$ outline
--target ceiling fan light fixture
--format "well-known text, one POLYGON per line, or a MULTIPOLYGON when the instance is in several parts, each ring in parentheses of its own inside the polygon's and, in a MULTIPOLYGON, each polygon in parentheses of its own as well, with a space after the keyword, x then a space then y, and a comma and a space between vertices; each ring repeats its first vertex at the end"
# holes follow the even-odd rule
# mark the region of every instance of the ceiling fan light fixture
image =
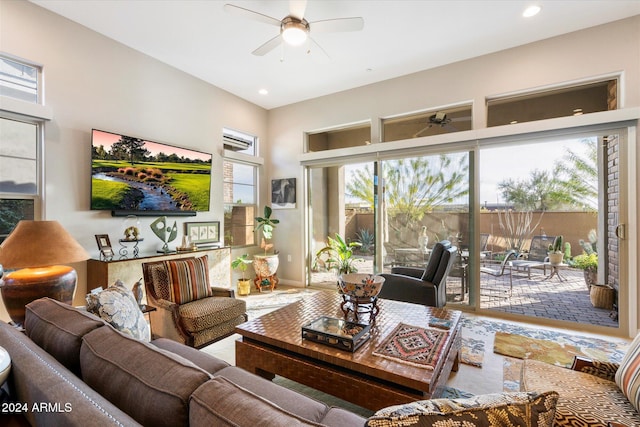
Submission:
POLYGON ((294 46, 302 45, 307 40, 309 29, 309 25, 306 20, 302 20, 292 17, 287 17, 282 21, 281 30, 281 34, 284 41, 288 44, 294 46))

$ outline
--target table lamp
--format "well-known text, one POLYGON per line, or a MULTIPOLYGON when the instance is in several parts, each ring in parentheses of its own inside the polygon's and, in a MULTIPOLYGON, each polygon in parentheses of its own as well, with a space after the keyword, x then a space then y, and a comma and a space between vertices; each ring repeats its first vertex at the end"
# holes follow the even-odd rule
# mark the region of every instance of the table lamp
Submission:
POLYGON ((77 279, 77 273, 73 268, 62 264, 84 261, 90 257, 82 246, 56 221, 43 221, 21 220, 0 246, 0 264, 5 268, 5 274, 0 280, 1 295, 8 313, 14 323, 20 327, 24 322, 25 314, 25 305, 39 298, 49 297, 72 305, 77 279))

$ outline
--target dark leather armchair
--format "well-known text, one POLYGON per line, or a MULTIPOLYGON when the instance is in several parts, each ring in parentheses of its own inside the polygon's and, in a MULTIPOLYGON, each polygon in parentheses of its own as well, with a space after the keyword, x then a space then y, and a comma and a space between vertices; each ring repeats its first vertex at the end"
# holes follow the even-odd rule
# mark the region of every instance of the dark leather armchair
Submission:
POLYGON ((457 247, 451 245, 450 241, 444 240, 435 244, 425 269, 413 267, 393 267, 391 274, 380 274, 386 279, 379 296, 381 298, 421 304, 428 306, 443 307, 446 303, 446 279, 457 255, 457 247))

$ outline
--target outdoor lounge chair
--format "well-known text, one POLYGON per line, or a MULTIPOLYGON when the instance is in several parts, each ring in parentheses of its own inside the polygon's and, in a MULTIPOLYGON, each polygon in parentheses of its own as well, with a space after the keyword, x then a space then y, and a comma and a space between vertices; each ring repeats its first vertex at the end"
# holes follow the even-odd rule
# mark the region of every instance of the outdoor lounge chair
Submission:
POLYGON ((495 268, 490 267, 486 262, 480 269, 480 272, 488 274, 495 277, 500 277, 504 275, 507 267, 509 271, 510 289, 509 294, 511 296, 513 287, 512 274, 512 268, 510 264, 510 260, 517 258, 517 251, 511 250, 506 253, 504 258, 500 264, 495 263, 495 268))
POLYGON ((511 262, 512 269, 518 272, 521 271, 526 271, 529 279, 531 278, 531 269, 534 268, 543 269, 543 272, 546 276, 546 269, 548 265, 548 246, 554 242, 555 236, 550 236, 540 235, 538 236, 533 236, 528 254, 525 259, 517 259, 511 262))

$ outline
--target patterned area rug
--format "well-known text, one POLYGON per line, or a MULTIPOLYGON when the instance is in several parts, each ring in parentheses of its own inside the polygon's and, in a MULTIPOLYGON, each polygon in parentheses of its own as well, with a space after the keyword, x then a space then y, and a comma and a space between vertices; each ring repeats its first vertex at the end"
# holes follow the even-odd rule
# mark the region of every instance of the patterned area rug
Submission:
POLYGON ((552 341, 533 338, 517 334, 513 334, 502 332, 496 332, 494 343, 494 353, 500 354, 521 359, 533 359, 568 368, 572 365, 575 356, 588 356, 577 347, 573 345, 552 341))
POLYGON ((372 354, 391 359, 398 360, 411 365, 433 370, 438 360, 447 337, 448 331, 437 329, 418 327, 400 323, 394 330, 372 354))

